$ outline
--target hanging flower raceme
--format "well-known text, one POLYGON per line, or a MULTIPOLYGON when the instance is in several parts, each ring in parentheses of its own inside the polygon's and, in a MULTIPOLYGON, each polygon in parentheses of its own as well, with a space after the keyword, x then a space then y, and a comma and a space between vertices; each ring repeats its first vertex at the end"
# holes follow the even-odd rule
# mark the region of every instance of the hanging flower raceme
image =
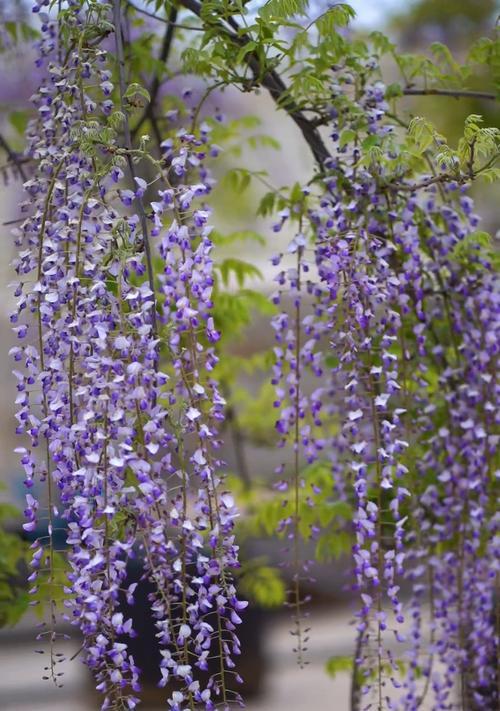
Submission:
POLYGON ((425 201, 426 213, 415 210, 415 223, 427 237, 433 260, 427 260, 422 292, 434 289, 436 296, 421 305, 420 318, 427 330, 418 332, 420 349, 429 353, 429 368, 438 372, 439 394, 426 382, 426 406, 419 418, 425 446, 424 455, 419 463, 419 501, 414 513, 420 532, 413 542, 415 562, 411 567, 411 578, 414 591, 414 625, 412 633, 412 662, 407 677, 408 691, 402 708, 418 708, 431 684, 419 685, 416 678, 419 668, 424 668, 427 677, 432 677, 432 692, 436 709, 446 708, 457 684, 464 707, 477 708, 497 704, 494 678, 498 643, 494 628, 495 580, 498 563, 498 528, 488 508, 494 489, 493 459, 498 437, 498 393, 491 368, 498 357, 497 348, 499 284, 488 256, 483 254, 473 236, 478 218, 473 214, 471 201, 452 184, 445 192, 445 205, 438 205, 432 191, 425 201), (431 649, 424 663, 419 657, 424 651, 422 606, 426 595, 431 600, 431 649), (448 348, 432 341, 431 335, 443 328, 450 328, 452 340, 448 348), (468 244, 473 268, 465 272, 461 254, 468 244), (433 670, 433 656, 441 661, 441 671, 433 670), (471 608, 476 611, 475 622, 471 624, 471 608))
MULTIPOLYGON (((356 145, 351 150, 345 140, 331 166, 333 176, 326 181, 327 191, 313 217, 317 227, 318 271, 328 287, 333 347, 340 362, 333 372, 332 396, 344 390, 345 431, 353 453, 353 483, 359 505, 356 525, 355 568, 364 603, 360 625, 362 655, 355 662, 362 667, 369 662, 371 620, 375 620, 378 679, 364 688, 378 693, 378 706, 396 707, 393 694, 386 693, 385 668, 393 667, 392 683, 397 689, 402 683, 389 650, 386 667, 382 664, 381 641, 387 623, 386 604, 379 588, 382 584, 398 623, 404 622, 398 584, 404 575, 413 585, 410 666, 404 684, 409 690, 403 701, 404 709, 417 709, 431 685, 436 710, 446 707, 458 673, 467 705, 482 703, 494 693, 492 660, 498 643, 492 628, 498 547, 485 542, 497 533, 483 507, 491 496, 491 456, 497 438, 492 428, 499 396, 495 391, 486 401, 487 419, 477 410, 484 398, 484 381, 491 379, 487 364, 495 359, 497 345, 498 285, 487 259, 476 252, 477 269, 468 277, 455 261, 461 246, 478 225, 469 200, 452 184, 443 192, 448 198, 443 206, 435 200, 435 187, 427 195, 411 194, 378 188, 386 182, 382 167, 375 181, 372 173, 356 163, 356 145), (475 636, 468 619, 475 584, 481 592, 478 632, 475 636), (430 389, 429 373, 438 371, 444 406, 436 408, 437 394, 430 389), (428 601, 431 605, 431 647, 422 636, 428 601), (452 335, 451 349, 431 340, 445 327, 452 335), (405 453, 409 445, 422 448, 423 458, 419 463, 405 453), (442 677, 433 670, 433 656, 437 656, 445 667, 442 677), (412 517, 411 535, 402 537, 407 513, 412 517), (477 666, 472 674, 466 671, 474 663, 470 654, 475 643, 477 666), (418 687, 416 676, 421 669, 429 680, 418 687), (437 471, 440 484, 425 486, 426 479, 434 480, 437 471), (389 524, 393 528, 394 546, 388 540, 389 524), (471 307, 477 297, 481 306, 471 307), (477 515, 471 518, 469 504, 477 515)), ((367 134, 380 136, 394 156, 391 127, 384 124, 383 86, 368 86, 360 104, 368 118, 367 134)), ((396 629, 396 637, 403 641, 406 636, 396 629)), ((332 136, 339 139, 340 128, 332 136)))
MULTIPOLYGON (((45 482, 47 504, 28 494, 25 529, 47 531, 34 542, 32 583, 46 567, 51 609, 48 634, 52 650, 56 637, 56 580, 53 536, 55 516, 66 520, 70 570, 65 588, 67 616, 83 633, 83 656, 104 696, 103 708, 135 708, 139 671, 127 650, 127 637, 136 634, 120 603, 122 592, 132 604, 136 584, 125 590, 128 560, 139 556, 154 588, 152 599, 164 660, 158 673, 163 685, 171 678, 177 682, 168 703, 176 711, 201 703, 208 709, 225 708, 233 698, 227 677, 240 650, 235 631, 245 604, 237 599, 230 571, 238 565, 232 528, 236 514, 232 497, 222 488, 216 424, 222 420, 224 403, 211 372, 217 360, 211 344, 219 338, 211 315, 212 265, 207 210, 190 210, 191 201, 205 195, 210 181, 203 165, 207 135, 200 142, 184 135, 176 138, 166 159, 177 176, 175 190, 167 186, 150 210, 150 236, 141 220, 147 181, 135 175, 132 189, 126 187, 127 149, 121 147, 116 129, 127 118, 112 109, 113 82, 107 54, 96 45, 69 52, 64 66, 55 60, 54 23, 43 15, 42 56, 47 63, 47 80, 33 99, 39 116, 29 127, 29 154, 37 164, 36 175, 24 185, 31 198, 23 207, 31 213, 15 235, 20 251, 16 261, 18 309, 12 318, 22 345, 13 349, 13 356, 25 369, 18 373, 19 433, 28 433, 32 447, 21 450, 27 486, 45 482), (150 237, 156 240, 163 268, 158 294, 152 290, 145 245, 150 237), (217 668, 203 685, 196 677, 214 656, 220 658, 217 668), (190 184, 186 171, 195 167, 205 183, 190 184), (170 366, 162 373, 159 360, 163 341, 170 366), (161 307, 160 331, 154 314, 161 307), (197 144, 188 154, 189 142, 197 144)), ((58 18, 79 41, 108 23, 108 6, 88 3, 58 18)), ((54 678, 58 655, 54 652, 49 667, 54 678)))
MULTIPOLYGON (((444 205, 432 185, 421 194, 401 176, 401 189, 395 189, 383 161, 376 164, 361 160, 359 143, 365 131, 392 160, 398 155, 393 127, 387 122, 384 85, 367 83, 355 100, 344 94, 340 84, 333 89, 339 108, 332 109, 334 156, 328 163, 323 192, 306 215, 315 233, 316 266, 312 271, 317 317, 325 323, 316 332, 327 332, 332 351, 325 361, 330 367, 328 384, 322 388, 322 410, 340 421, 340 433, 327 439, 335 493, 355 503, 354 574, 364 605, 358 614, 359 652, 356 659, 357 675, 364 675, 367 701, 399 708, 394 689, 405 686, 402 709, 416 709, 431 688, 436 709, 445 708, 458 674, 469 705, 490 702, 496 641, 492 626, 498 547, 495 542, 497 531, 485 508, 491 500, 492 456, 496 441, 497 391, 485 393, 485 383, 492 383, 490 367, 497 354, 498 283, 472 237, 477 224, 470 199, 454 184, 443 189, 444 205), (385 642, 390 627, 400 643, 407 639, 400 586, 405 577, 412 582, 410 650, 398 655, 409 659, 408 673, 402 680, 395 656, 385 642), (467 276, 459 263, 464 249, 470 249, 478 267, 467 276), (430 600, 431 644, 422 636, 430 600), (445 328, 453 335, 449 349, 436 339, 445 328), (471 606, 478 607, 478 628, 468 623, 471 606), (433 658, 439 658, 445 671, 440 675, 433 670, 433 658), (433 377, 440 382, 442 407, 433 386, 433 377), (410 455, 412 446, 423 452, 418 460, 410 455), (423 672, 425 681, 418 683, 417 675, 423 672)), ((275 318, 275 329, 283 342, 291 332, 293 343, 301 340, 303 325, 290 329, 291 319, 284 311, 275 318)), ((289 435, 294 410, 285 404, 279 422, 284 435, 289 435)), ((282 272, 278 278, 295 299, 293 272, 282 272)), ((276 373, 281 380, 282 351, 277 352, 276 373)))
MULTIPOLYGON (((288 245, 287 252, 273 257, 273 265, 283 267, 275 278, 279 288, 272 296, 273 303, 281 309, 271 321, 277 344, 274 349, 275 361, 272 381, 276 394, 274 405, 279 411, 276 428, 280 438, 280 448, 290 442, 293 449, 291 480, 281 479, 276 488, 281 492, 287 492, 283 501, 286 514, 279 523, 278 532, 285 535, 291 543, 290 565, 292 570, 288 604, 292 611, 293 627, 292 633, 296 639, 294 649, 299 665, 303 666, 307 640, 301 619, 306 615, 303 609, 309 598, 302 593, 302 581, 310 579, 308 561, 302 560, 300 538, 305 537, 314 539, 317 528, 313 523, 308 529, 302 523, 302 506, 314 506, 311 496, 318 489, 314 481, 310 483, 312 490, 306 491, 306 483, 301 471, 303 461, 310 465, 317 460, 326 444, 322 432, 323 387, 309 388, 304 383, 312 376, 319 380, 323 374, 323 356, 320 344, 325 327, 321 307, 311 308, 314 283, 310 278, 312 265, 309 252, 309 237, 302 228, 304 224, 304 207, 309 191, 304 188, 301 197, 280 213, 280 221, 273 229, 279 232, 291 217, 298 221, 299 230, 288 245)), ((284 464, 276 470, 281 474, 286 469, 284 464)))
MULTIPOLYGON (((383 651, 384 632, 392 626, 398 640, 405 640, 400 628, 404 620, 398 582, 403 572, 403 540, 405 519, 400 506, 410 494, 405 485, 406 466, 403 461, 407 447, 400 396, 400 339, 402 330, 400 281, 395 270, 391 237, 386 221, 386 207, 377 195, 377 187, 370 173, 356 164, 356 147, 344 146, 338 149, 339 157, 332 160, 332 176, 325 181, 326 191, 311 216, 316 228, 316 259, 319 278, 323 286, 318 295, 328 319, 329 340, 337 364, 331 369, 329 394, 339 405, 337 409, 343 435, 332 442, 342 466, 337 468, 345 482, 336 489, 345 492, 346 478, 351 483, 356 504, 354 523, 356 540, 353 550, 356 586, 361 592, 363 607, 359 614, 358 632, 361 638, 362 657, 356 661, 367 676, 375 661, 378 679, 376 686, 381 694, 385 685, 383 667, 393 659, 383 651), (395 619, 393 624, 388 616, 388 611, 392 606, 395 619)), ((383 87, 367 87, 366 102, 372 97, 383 97, 383 87)), ((334 140, 338 140, 338 130, 333 129, 334 140)), ((368 132, 374 130, 368 121, 368 132)))
MULTIPOLYGON (((171 706, 178 709, 203 701, 209 710, 239 698, 228 686, 228 677, 235 674, 233 656, 241 653, 235 630, 241 620, 238 613, 247 605, 237 599, 230 571, 239 566, 233 530, 236 513, 232 496, 222 488, 220 446, 217 430, 223 419, 224 401, 212 372, 218 360, 213 347, 219 338, 211 312, 214 280, 208 209, 195 205, 211 190, 211 180, 203 163, 208 151, 208 127, 202 127, 202 139, 181 131, 177 138, 182 148, 176 152, 172 139, 164 142, 163 163, 169 167, 162 174, 165 187, 153 203, 153 235, 157 236, 163 268, 158 278, 162 313, 160 318, 165 337, 169 368, 169 380, 159 397, 169 411, 175 454, 163 463, 172 480, 171 489, 177 492, 168 515, 177 541, 162 553, 159 549, 156 528, 148 545, 158 555, 172 556, 172 578, 159 587, 159 595, 154 595, 154 610, 164 655, 162 670, 164 684, 171 675, 184 685, 171 698, 171 706), (204 689, 195 678, 195 667, 203 671, 208 670, 208 659, 218 658, 217 668, 204 689), (171 224, 163 230, 162 219, 166 213, 171 216, 171 224), (182 611, 177 620, 172 620, 172 607, 182 611), (191 487, 198 492, 193 500, 187 494, 191 487)), ((156 567, 153 556, 148 563, 154 578, 156 567)))
MULTIPOLYGON (((277 427, 283 436, 292 439, 294 423, 305 420, 293 444, 297 453, 300 444, 306 445, 306 455, 311 462, 325 448, 332 463, 335 492, 355 504, 356 542, 353 549, 356 580, 363 599, 358 628, 362 641, 363 658, 357 661, 368 677, 375 656, 382 694, 382 668, 393 659, 383 651, 382 640, 385 631, 391 624, 398 640, 405 639, 400 629, 403 618, 398 581, 403 572, 403 529, 405 518, 401 505, 409 495, 403 479, 408 470, 403 462, 408 443, 405 438, 402 417, 405 411, 400 402, 399 347, 402 328, 401 311, 404 305, 403 290, 395 270, 390 234, 386 222, 387 207, 378 196, 376 185, 369 171, 355 165, 360 153, 355 145, 339 144, 339 130, 334 127, 332 135, 338 154, 327 167, 331 174, 325 179, 325 192, 319 197, 318 206, 308 208, 306 218, 315 235, 315 263, 306 263, 309 274, 307 290, 312 300, 312 313, 304 317, 280 312, 273 322, 280 345, 276 353, 275 380, 281 411, 277 427), (316 376, 323 376, 322 338, 329 342, 333 352, 326 362, 336 362, 328 376, 327 384, 310 395, 300 382, 300 371, 311 368, 316 376), (309 407, 315 427, 322 425, 318 415, 321 407, 341 425, 340 435, 309 438, 311 429, 305 419, 309 407), (388 619, 387 606, 394 608, 395 625, 388 619), (288 376, 282 366, 288 361, 290 365, 288 376), (286 391, 279 385, 282 380, 289 385, 286 391)), ((365 124, 367 133, 386 135, 387 131, 381 126, 384 86, 368 86, 358 106, 368 117, 365 124)), ((298 255, 297 267, 282 271, 277 277, 281 288, 287 286, 296 312, 301 305, 300 275, 306 240, 300 232, 291 243, 290 251, 298 255)), ((279 228, 290 216, 284 213, 279 228)))

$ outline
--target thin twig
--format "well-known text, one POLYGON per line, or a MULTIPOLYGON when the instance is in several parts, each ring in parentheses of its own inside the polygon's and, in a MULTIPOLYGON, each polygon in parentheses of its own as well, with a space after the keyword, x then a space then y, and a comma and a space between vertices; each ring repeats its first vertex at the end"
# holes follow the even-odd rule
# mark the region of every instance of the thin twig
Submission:
POLYGON ((470 173, 457 175, 449 173, 441 173, 420 182, 411 184, 397 183, 391 183, 386 186, 389 189, 395 191, 416 191, 430 186, 435 184, 439 185, 445 183, 454 182, 460 184, 464 184, 473 180, 493 165, 500 157, 500 153, 497 153, 486 163, 471 174, 470 173))
MULTIPOLYGON (((166 29, 158 59, 160 63, 166 64, 169 58, 176 25, 175 21, 177 17, 178 11, 176 6, 171 6, 168 17, 168 24, 166 29)), ((161 85, 161 79, 159 73, 156 71, 149 92, 150 96, 150 100, 145 110, 132 132, 132 140, 141 127, 148 118, 151 118, 161 85)))
MULTIPOLYGON (((236 463, 236 470, 244 486, 245 490, 249 490, 252 484, 245 454, 245 439, 239 425, 236 413, 233 407, 229 405, 226 410, 226 417, 225 422, 232 438, 233 447, 236 463)), ((225 397, 229 400, 230 395, 226 392, 225 397)))
POLYGON ((11 163, 15 165, 23 181, 27 181, 27 177, 22 166, 22 158, 13 150, 8 142, 0 132, 0 145, 6 153, 11 163))
POLYGON ((351 676, 350 699, 350 704, 351 706, 350 711, 359 711, 360 699, 360 658, 362 653, 363 639, 364 634, 362 630, 358 630, 356 641, 356 644, 353 656, 353 666, 351 676))
POLYGON ((151 126, 153 132, 158 146, 158 150, 161 155, 161 144, 163 139, 158 122, 158 119, 153 111, 152 111, 149 117, 149 119, 151 126))
MULTIPOLYGON (((302 618, 302 608, 300 575, 301 571, 299 537, 300 531, 300 422, 301 377, 302 373, 300 365, 301 353, 301 289, 302 285, 301 278, 303 247, 299 247, 297 251, 297 260, 296 265, 297 273, 296 288, 297 292, 295 310, 295 395, 293 400, 294 414, 294 432, 293 447, 294 451, 293 480, 294 497, 293 506, 293 563, 294 569, 292 594, 293 598, 293 612, 295 630, 291 633, 297 636, 296 652, 298 665, 303 668, 305 664, 303 655, 306 650, 304 646, 302 618)), ((299 225, 299 232, 302 232, 302 216, 299 225)))
POLYGON ((500 99, 496 93, 489 92, 455 89, 441 89, 437 88, 425 89, 421 89, 407 87, 403 89, 403 95, 426 96, 442 96, 456 98, 468 98, 483 99, 496 101, 500 99))
POLYGON ((7 226, 15 224, 18 224, 22 222, 26 219, 25 217, 22 217, 18 218, 2 222, 2 226, 7 226))

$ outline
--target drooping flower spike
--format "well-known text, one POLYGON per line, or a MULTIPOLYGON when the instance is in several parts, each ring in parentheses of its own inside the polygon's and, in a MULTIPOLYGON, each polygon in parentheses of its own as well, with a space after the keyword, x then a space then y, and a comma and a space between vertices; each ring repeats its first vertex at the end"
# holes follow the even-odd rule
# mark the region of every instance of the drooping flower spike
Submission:
MULTIPOLYGON (((32 446, 21 453, 28 487, 39 481, 46 483, 47 505, 28 495, 26 530, 47 530, 34 545, 32 582, 47 561, 49 591, 56 587, 52 522, 57 515, 66 520, 69 570, 65 592, 67 617, 83 634, 83 656, 104 696, 103 708, 133 708, 138 704, 139 672, 127 649, 127 637, 136 634, 123 607, 122 594, 132 603, 136 585, 125 588, 128 560, 139 557, 155 591, 150 595, 163 657, 158 676, 163 686, 171 679, 176 684, 166 699, 170 708, 224 708, 239 697, 232 689, 233 656, 240 653, 235 630, 245 603, 238 600, 231 576, 238 563, 232 528, 236 513, 232 497, 225 491, 219 472, 217 425, 223 420, 224 401, 211 374, 217 359, 211 344, 219 338, 211 314, 212 269, 209 212, 190 203, 201 200, 210 187, 203 163, 208 137, 177 135, 163 157, 177 175, 173 190, 159 163, 157 179, 164 183, 158 201, 146 204, 147 179, 137 175, 127 188, 128 149, 121 147, 118 129, 128 118, 109 109, 114 88, 108 53, 81 40, 109 21, 109 6, 91 2, 75 4, 58 18, 79 41, 63 65, 57 61, 53 20, 42 14, 41 56, 47 68, 47 80, 33 99, 39 115, 29 127, 29 152, 38 170, 25 186, 31 198, 23 207, 30 214, 15 235, 20 251, 16 260, 18 309, 12 318, 22 345, 12 352, 25 370, 19 373, 19 431, 28 433, 32 446), (145 251, 145 240, 150 237, 162 266, 152 292, 145 251), (220 660, 207 678, 208 658, 220 660), (140 219, 147 211, 149 227, 140 219)), ((55 594, 51 594, 50 637, 51 651, 56 640, 55 594)))
MULTIPOLYGON (((332 464, 332 491, 354 506, 353 575, 363 604, 356 614, 359 640, 354 664, 359 708, 417 710, 428 694, 435 710, 447 708, 456 683, 461 686, 464 703, 476 709, 495 701, 494 679, 498 637, 494 630, 495 579, 498 566, 498 528, 484 509, 494 492, 493 455, 498 439, 498 392, 491 369, 498 356, 499 281, 472 235, 478 223, 469 197, 452 182, 440 194, 432 184, 417 191, 401 176, 399 190, 392 188, 381 164, 362 162, 359 141, 372 138, 393 159, 399 150, 393 125, 386 116, 385 87, 379 81, 367 82, 355 101, 344 92, 340 82, 332 87, 335 108, 331 112, 334 157, 326 164, 324 191, 309 200, 307 244, 315 250, 315 267, 308 274, 317 334, 315 357, 325 370, 317 408, 335 417, 340 433, 321 440, 332 464), (477 251, 476 268, 467 273, 457 256, 464 242, 477 251), (400 590, 408 580, 413 593, 406 614, 400 590), (397 642, 410 645, 394 652, 387 632, 391 631, 397 642), (427 607, 430 611, 431 641, 424 639, 427 607), (440 343, 439 334, 451 332, 452 344, 440 343), (477 610, 477 620, 471 622, 470 609, 477 610), (399 661, 408 669, 401 675, 399 661)), ((304 342, 311 319, 294 324, 285 310, 273 322, 280 341, 304 342)), ((283 426, 294 413, 281 386, 283 357, 281 348, 277 354, 278 430, 290 438, 290 426, 283 426)), ((293 270, 279 272, 277 280, 293 305, 297 300, 293 270)), ((306 404, 312 392, 304 388, 300 400, 306 404)), ((289 210, 275 227, 280 230, 290 216, 289 210)))

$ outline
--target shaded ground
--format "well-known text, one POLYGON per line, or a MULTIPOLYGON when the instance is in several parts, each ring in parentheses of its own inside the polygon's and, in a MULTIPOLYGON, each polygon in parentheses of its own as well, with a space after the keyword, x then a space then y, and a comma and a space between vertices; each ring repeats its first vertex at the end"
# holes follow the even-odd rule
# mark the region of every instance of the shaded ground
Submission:
MULTIPOLYGON (((246 711, 349 711, 350 675, 341 671, 333 680, 325 672, 325 663, 329 657, 350 655, 353 651, 354 630, 350 622, 350 610, 346 607, 312 609, 309 621, 311 628, 310 648, 307 657, 309 663, 304 670, 298 669, 292 650, 293 640, 290 634, 290 621, 286 615, 280 614, 270 617, 264 628, 264 673, 260 696, 248 700, 246 711)), ((86 668, 78 661, 65 663, 64 688, 56 689, 48 682, 42 682, 44 657, 33 652, 38 645, 33 640, 28 621, 24 620, 22 627, 14 632, 0 631, 0 711, 99 711, 99 698, 93 691, 92 682, 86 668)), ((155 701, 139 706, 145 711, 159 711, 167 708, 163 691, 151 688, 155 701)), ((77 641, 66 642, 65 651, 69 657, 78 650, 77 641)), ((419 711, 428 711, 431 704, 423 703, 419 711)))

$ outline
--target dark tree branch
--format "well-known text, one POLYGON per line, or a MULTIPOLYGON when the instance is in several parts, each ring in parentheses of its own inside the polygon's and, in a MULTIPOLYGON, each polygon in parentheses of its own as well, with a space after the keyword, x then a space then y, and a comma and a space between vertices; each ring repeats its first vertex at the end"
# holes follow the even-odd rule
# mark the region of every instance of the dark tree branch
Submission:
POLYGON ((499 99, 495 93, 478 91, 454 89, 420 89, 407 87, 403 89, 403 95, 426 96, 442 96, 456 98, 470 98, 492 100, 494 101, 499 99))
MULTIPOLYGON (((131 136, 127 110, 124 97, 126 89, 125 82, 125 66, 121 16, 121 0, 113 0, 113 19, 115 27, 115 38, 116 56, 118 67, 120 98, 121 110, 125 118, 124 123, 124 140, 127 151, 127 160, 130 176, 133 183, 136 176, 131 152, 132 148, 132 140, 131 136)), ((149 239, 147 219, 141 197, 135 199, 143 236, 144 250, 145 251, 149 286, 153 294, 152 321, 153 332, 156 337, 157 331, 156 306, 156 294, 155 289, 151 250, 149 239)))
POLYGON ((246 490, 250 490, 252 483, 250 473, 249 474, 245 452, 245 438, 239 426, 237 416, 232 406, 228 405, 226 412, 226 426, 230 431, 236 463, 236 470, 246 490))
MULTIPOLYGON (((169 11, 167 28, 165 32, 158 60, 160 62, 166 64, 170 55, 174 35, 175 27, 178 11, 176 6, 172 6, 169 11)), ((149 91, 150 97, 150 102, 132 132, 132 140, 142 126, 153 114, 155 105, 161 85, 160 75, 157 72, 154 77, 149 91)))
MULTIPOLYGON (((453 89, 441 89, 437 88, 429 89, 422 89, 409 87, 403 88, 402 93, 406 96, 440 96, 459 99, 464 98, 482 99, 496 101, 500 100, 499 96, 493 93, 480 91, 453 89)), ((329 116, 320 114, 317 118, 312 120, 311 123, 314 126, 319 126, 326 125, 330 120, 329 116)), ((385 114, 395 120, 403 127, 408 127, 398 117, 388 112, 385 114)))
POLYGON ((4 150, 7 155, 9 160, 17 169, 23 181, 27 180, 26 174, 22 165, 22 158, 13 150, 8 142, 1 133, 0 135, 0 147, 4 150))
MULTIPOLYGON (((284 109, 299 128, 311 150, 314 157, 320 168, 323 168, 326 160, 331 157, 317 128, 311 120, 307 118, 295 103, 287 97, 287 87, 277 72, 273 70, 264 70, 257 52, 249 52, 244 58, 253 75, 255 87, 259 85, 267 90, 279 108, 284 109)), ((245 46, 250 40, 249 36, 241 33, 241 29, 233 18, 229 18, 228 23, 237 34, 230 31, 220 22, 214 21, 213 26, 219 27, 237 46, 245 46)), ((196 0, 179 0, 181 5, 201 18, 201 4, 196 0)))
POLYGON ((158 119, 153 110, 149 116, 149 120, 151 124, 152 129, 157 145, 160 156, 161 154, 161 144, 163 139, 161 131, 159 126, 158 119))
POLYGON ((128 0, 127 1, 127 5, 132 9, 139 13, 151 18, 159 22, 170 25, 175 28, 179 29, 199 31, 203 32, 205 30, 201 27, 179 23, 172 21, 168 18, 164 18, 157 15, 143 8, 137 6, 128 0))
MULTIPOLYGON (((280 75, 275 70, 268 70, 262 65, 259 55, 255 52, 248 52, 244 60, 254 76, 251 86, 261 86, 266 89, 279 108, 285 110, 298 127, 310 149, 320 169, 324 169, 324 164, 331 156, 317 128, 326 121, 323 117, 311 119, 289 98, 286 85, 280 75)), ((445 96, 453 98, 471 98, 493 100, 498 100, 494 93, 478 91, 454 89, 421 89, 409 87, 403 89, 403 95, 428 96, 445 96)), ((242 32, 241 28, 233 17, 228 17, 225 24, 221 21, 214 18, 210 25, 219 29, 237 46, 244 46, 250 41, 250 37, 242 32)), ((199 0, 179 0, 178 4, 191 12, 203 21, 202 12, 202 6, 199 0)), ((175 21, 164 19, 146 12, 156 19, 171 25, 175 25, 175 21)), ((135 128, 134 134, 147 118, 145 114, 135 128)), ((444 182, 452 178, 449 177, 432 182, 444 182)), ((141 10, 129 2, 130 5, 140 12, 141 10)), ((409 187, 401 187, 408 190, 413 188, 409 187)), ((185 27, 187 29, 202 29, 185 27)))

